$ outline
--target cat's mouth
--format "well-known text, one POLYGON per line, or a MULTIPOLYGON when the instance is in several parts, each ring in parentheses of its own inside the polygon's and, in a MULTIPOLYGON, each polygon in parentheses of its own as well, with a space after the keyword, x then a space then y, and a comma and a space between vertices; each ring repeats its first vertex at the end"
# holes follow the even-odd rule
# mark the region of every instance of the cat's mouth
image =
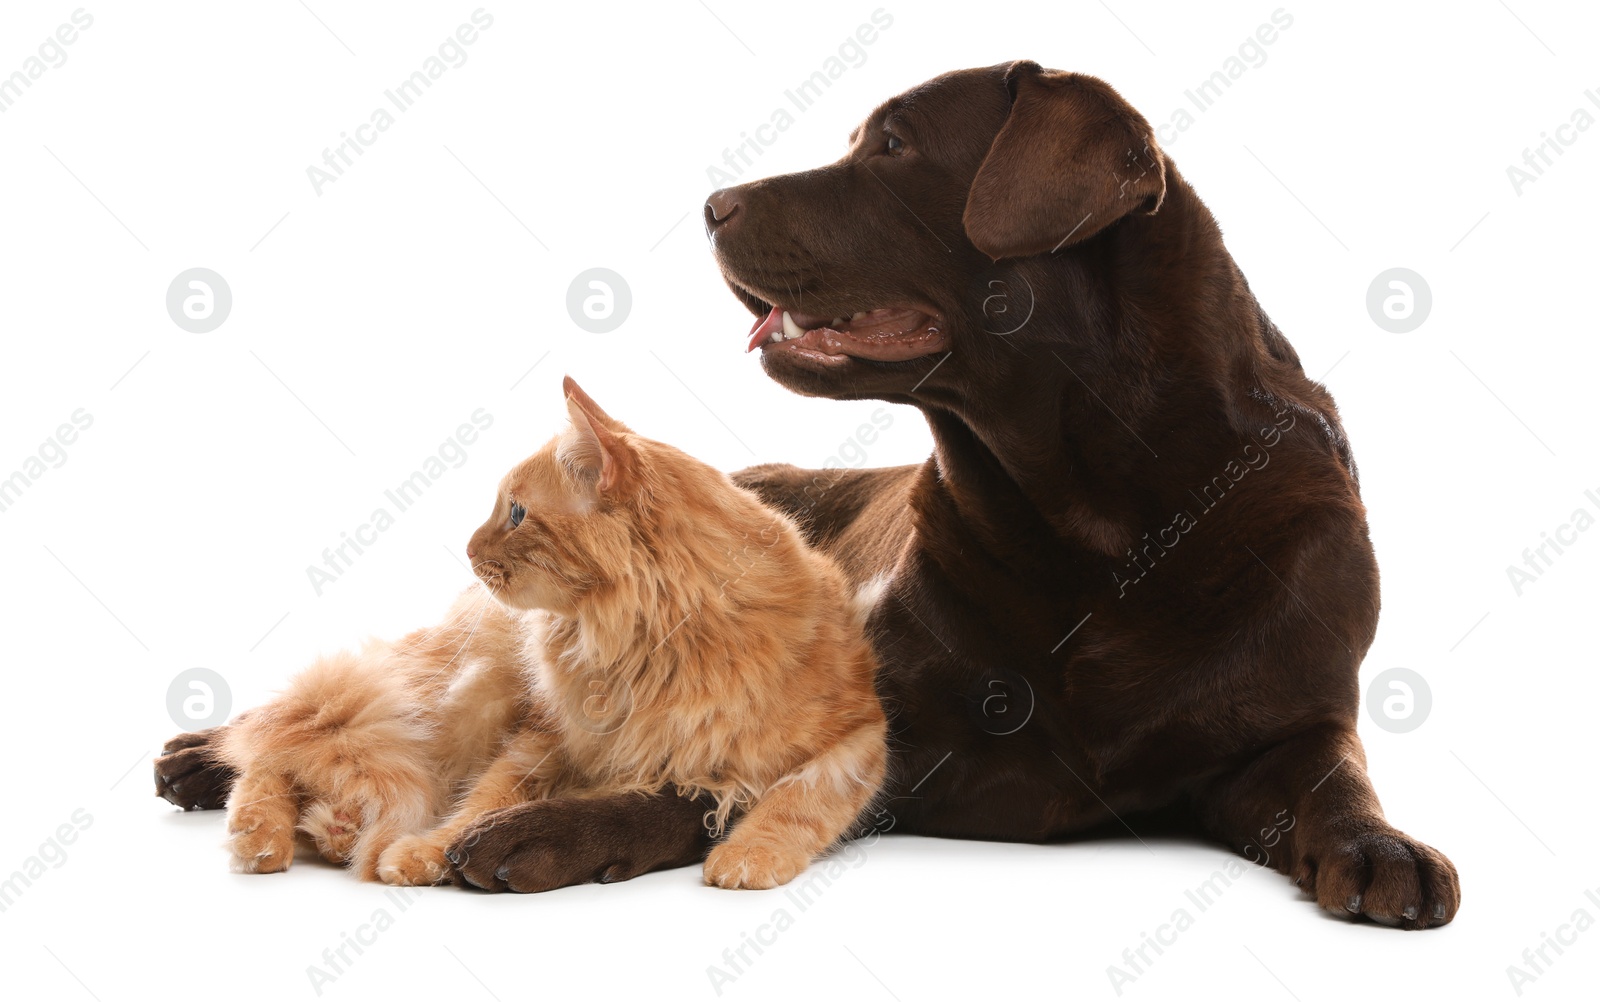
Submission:
POLYGON ((772 305, 766 315, 758 318, 748 336, 747 351, 804 355, 828 361, 856 358, 882 362, 906 361, 946 350, 949 339, 943 329, 943 321, 936 313, 913 307, 885 307, 836 316, 809 314, 772 305))

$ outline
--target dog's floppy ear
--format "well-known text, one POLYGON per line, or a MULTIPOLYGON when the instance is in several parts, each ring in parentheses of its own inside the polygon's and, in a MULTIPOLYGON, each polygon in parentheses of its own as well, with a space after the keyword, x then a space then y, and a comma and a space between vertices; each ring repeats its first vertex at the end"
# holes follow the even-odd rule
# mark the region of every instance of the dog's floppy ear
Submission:
POLYGON ((1150 125, 1107 84, 1087 75, 1045 70, 1030 60, 1011 64, 1004 79, 1013 99, 1009 117, 996 136, 971 185, 962 221, 971 244, 995 260, 1045 253, 1085 240, 1134 209, 1155 213, 1165 194, 1165 166, 1150 125))

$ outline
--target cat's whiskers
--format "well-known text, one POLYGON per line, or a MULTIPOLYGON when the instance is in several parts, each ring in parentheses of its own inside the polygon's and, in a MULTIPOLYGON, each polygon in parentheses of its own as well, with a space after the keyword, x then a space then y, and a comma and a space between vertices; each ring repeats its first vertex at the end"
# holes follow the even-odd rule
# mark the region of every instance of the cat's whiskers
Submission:
POLYGON ((472 564, 471 571, 477 577, 480 584, 492 594, 498 588, 504 586, 507 582, 509 575, 503 564, 496 560, 485 559, 472 564), (484 572, 479 570, 487 568, 484 572))

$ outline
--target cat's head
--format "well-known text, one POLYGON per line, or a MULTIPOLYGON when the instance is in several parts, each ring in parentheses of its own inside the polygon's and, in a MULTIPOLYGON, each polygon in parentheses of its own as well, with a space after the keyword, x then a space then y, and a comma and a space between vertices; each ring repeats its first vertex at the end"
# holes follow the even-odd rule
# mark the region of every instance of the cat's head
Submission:
POLYGON ((521 609, 544 609, 567 615, 574 612, 574 597, 584 595, 631 564, 642 498, 652 490, 654 478, 650 476, 652 452, 668 448, 637 435, 608 415, 568 376, 563 383, 571 426, 509 472, 500 483, 493 513, 471 538, 467 551, 474 571, 504 605, 521 609))

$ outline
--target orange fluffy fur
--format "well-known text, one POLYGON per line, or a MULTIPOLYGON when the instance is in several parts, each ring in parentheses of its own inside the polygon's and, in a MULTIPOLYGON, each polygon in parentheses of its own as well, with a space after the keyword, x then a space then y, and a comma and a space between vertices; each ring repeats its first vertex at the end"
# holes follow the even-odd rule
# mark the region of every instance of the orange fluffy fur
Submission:
POLYGON ((717 471, 670 447, 638 436, 604 413, 569 379, 565 387, 572 427, 504 477, 490 519, 473 535, 468 552, 485 586, 459 598, 443 627, 317 662, 277 701, 250 712, 226 732, 225 757, 240 773, 229 806, 230 846, 239 869, 265 873, 289 866, 296 829, 310 836, 324 856, 391 883, 435 883, 448 875, 445 850, 483 814, 530 799, 669 788, 716 799, 707 825, 733 828, 705 861, 705 880, 722 887, 768 887, 787 882, 846 832, 879 789, 885 769, 885 720, 872 686, 876 663, 863 633, 864 608, 837 566, 805 545, 794 525, 717 471))
POLYGON ((249 872, 274 872, 289 867, 297 827, 331 862, 348 863, 365 879, 376 878, 378 856, 398 837, 427 829, 451 809, 461 786, 476 778, 498 755, 506 738, 529 717, 529 696, 515 651, 521 643, 521 623, 479 588, 458 598, 442 626, 414 632, 397 643, 372 642, 359 652, 324 657, 296 677, 282 696, 249 712, 224 731, 223 756, 240 774, 228 805, 228 828, 236 868, 249 872))

